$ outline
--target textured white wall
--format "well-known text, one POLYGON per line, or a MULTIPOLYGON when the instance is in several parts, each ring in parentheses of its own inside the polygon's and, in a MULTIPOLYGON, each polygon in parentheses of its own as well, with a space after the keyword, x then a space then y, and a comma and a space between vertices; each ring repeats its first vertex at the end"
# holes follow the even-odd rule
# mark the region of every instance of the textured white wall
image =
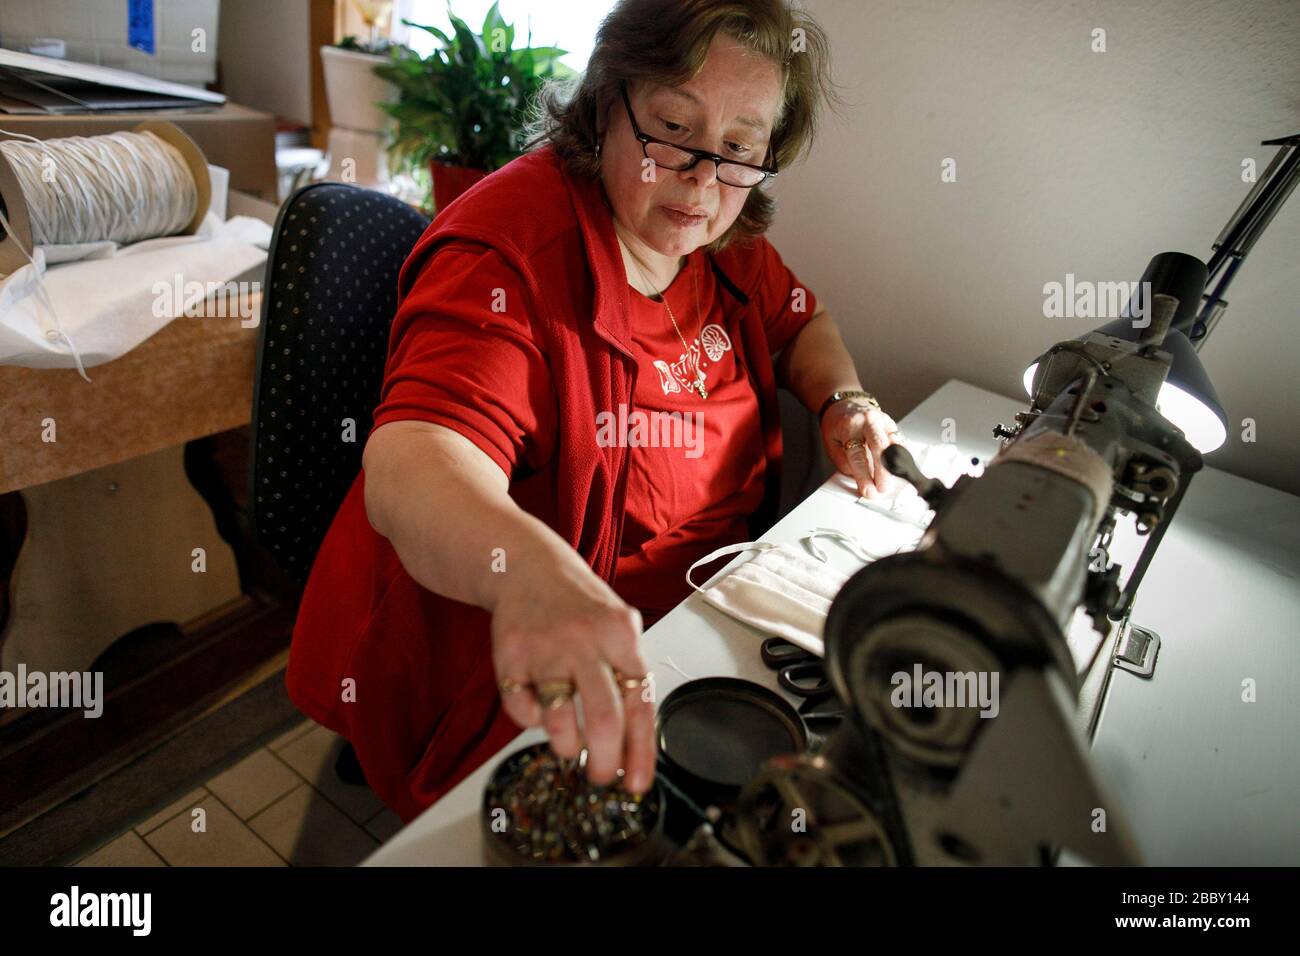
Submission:
MULTIPOLYGON (((840 117, 830 116, 810 159, 778 179, 780 210, 771 238, 786 260, 835 315, 865 381, 897 418, 952 376, 1010 396, 1023 396, 1019 373, 1043 348, 1101 323, 1043 316, 1043 285, 1073 272, 1078 280, 1135 281, 1155 253, 1175 249, 1207 259, 1212 241, 1250 187, 1240 179, 1242 158, 1254 157, 1261 173, 1274 151, 1258 141, 1300 132, 1300 0, 1121 0, 1087 3, 1018 0, 804 0, 832 40, 835 73, 847 103, 840 117), (1107 53, 1090 52, 1091 30, 1106 29, 1107 53), (944 157, 957 159, 957 182, 939 181, 944 157)), ((1248 257, 1228 294, 1230 308, 1201 354, 1235 427, 1207 464, 1300 494, 1300 193, 1298 189, 1248 257), (1257 442, 1243 443, 1239 423, 1248 416, 1257 422, 1257 442)))

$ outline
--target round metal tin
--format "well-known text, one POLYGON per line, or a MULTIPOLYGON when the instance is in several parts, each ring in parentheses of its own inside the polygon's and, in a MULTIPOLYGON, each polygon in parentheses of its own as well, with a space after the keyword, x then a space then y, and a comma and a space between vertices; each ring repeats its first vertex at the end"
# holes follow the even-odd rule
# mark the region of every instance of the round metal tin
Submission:
POLYGON ((774 691, 753 682, 737 678, 715 677, 692 680, 671 692, 658 708, 656 742, 672 781, 702 807, 713 805, 726 809, 732 806, 742 787, 754 777, 769 758, 782 754, 802 754, 808 749, 808 729, 795 708, 774 691))

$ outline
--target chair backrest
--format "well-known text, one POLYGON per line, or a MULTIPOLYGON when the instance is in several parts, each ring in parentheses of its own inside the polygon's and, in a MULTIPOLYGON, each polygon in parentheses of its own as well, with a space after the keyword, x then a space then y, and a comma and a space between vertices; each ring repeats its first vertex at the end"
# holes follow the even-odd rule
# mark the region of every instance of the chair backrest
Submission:
POLYGON ((398 271, 430 220, 395 197, 345 184, 315 182, 296 191, 279 211, 269 252, 258 335, 251 423, 249 515, 254 536, 286 573, 305 581, 319 546, 360 467, 364 445, 379 398, 392 319, 396 311, 398 271))
POLYGON ((806 408, 793 393, 783 388, 778 388, 778 401, 783 437, 783 461, 780 502, 775 520, 779 520, 811 494, 835 471, 824 450, 820 427, 815 415, 806 408))

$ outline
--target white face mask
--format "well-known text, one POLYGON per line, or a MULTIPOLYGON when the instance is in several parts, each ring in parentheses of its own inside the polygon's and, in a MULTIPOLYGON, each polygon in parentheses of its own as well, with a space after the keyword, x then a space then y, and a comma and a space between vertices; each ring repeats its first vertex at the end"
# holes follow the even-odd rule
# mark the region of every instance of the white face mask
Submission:
POLYGON ((867 553, 856 540, 836 530, 816 529, 802 539, 817 557, 810 556, 799 544, 775 544, 768 542, 746 542, 721 548, 695 562, 687 572, 686 579, 713 607, 768 634, 779 636, 818 656, 824 656, 823 630, 831 603, 850 576, 832 566, 816 544, 815 537, 830 537, 840 542, 865 564, 880 556, 867 553), (722 556, 756 548, 760 553, 709 587, 699 587, 690 578, 695 568, 722 556))

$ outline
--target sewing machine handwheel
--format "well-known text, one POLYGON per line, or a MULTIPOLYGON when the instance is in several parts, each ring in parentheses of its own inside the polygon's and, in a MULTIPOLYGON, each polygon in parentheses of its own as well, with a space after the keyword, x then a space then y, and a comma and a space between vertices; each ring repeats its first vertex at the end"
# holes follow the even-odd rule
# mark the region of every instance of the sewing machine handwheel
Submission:
POLYGON ((737 805, 736 820, 743 851, 754 866, 896 866, 896 855, 878 819, 822 756, 784 755, 769 760, 757 776, 743 789, 737 805))
POLYGON ((888 556, 862 569, 849 580, 833 601, 825 626, 826 663, 833 683, 863 734, 877 733, 890 750, 922 766, 958 768, 981 728, 986 707, 944 695, 938 707, 922 694, 919 702, 912 690, 930 687, 936 676, 945 682, 960 677, 967 690, 972 675, 979 695, 998 693, 992 679, 1004 686, 1018 667, 1054 667, 1065 676, 1075 672, 1064 637, 1041 603, 995 568, 979 562, 935 559, 931 554, 918 552, 888 556), (921 684, 913 675, 920 668, 921 684))

